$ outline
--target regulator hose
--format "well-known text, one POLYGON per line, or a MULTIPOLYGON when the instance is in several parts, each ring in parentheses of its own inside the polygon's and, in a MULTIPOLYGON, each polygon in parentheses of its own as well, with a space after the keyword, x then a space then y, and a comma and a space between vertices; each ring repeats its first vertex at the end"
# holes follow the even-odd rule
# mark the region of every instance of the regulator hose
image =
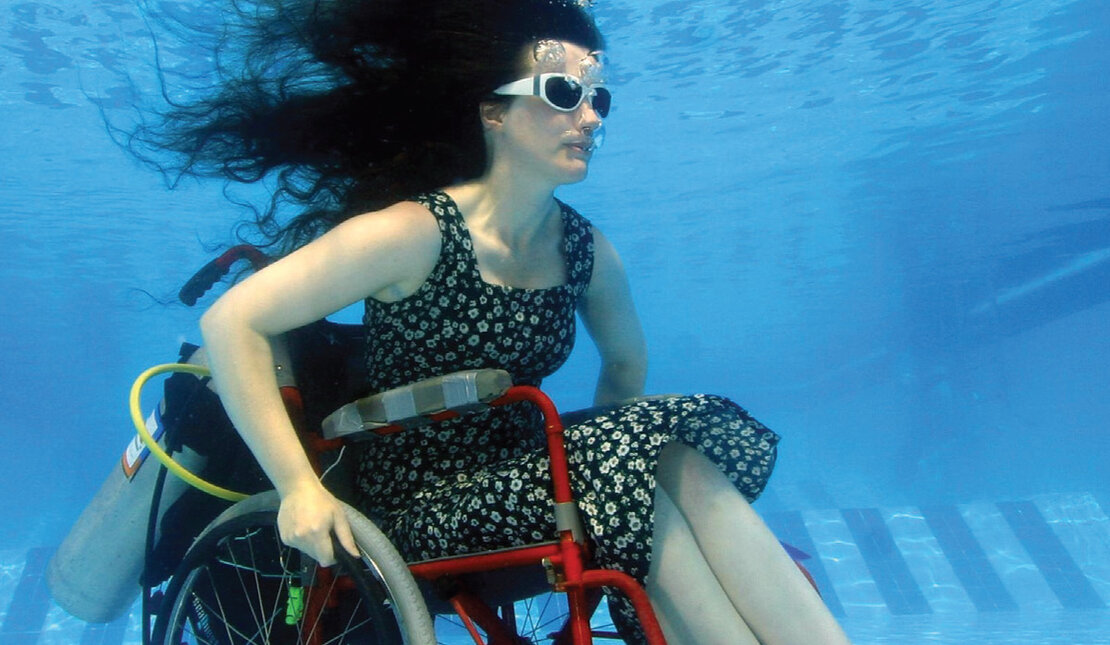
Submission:
POLYGON ((219 498, 234 502, 244 499, 249 496, 216 485, 203 479, 191 472, 175 461, 158 443, 149 432, 142 414, 140 398, 141 392, 146 383, 155 376, 165 373, 186 373, 201 377, 211 376, 209 369, 205 366, 182 363, 168 363, 154 366, 143 372, 133 383, 130 393, 130 409, 131 417, 139 436, 154 457, 165 466, 167 470, 187 483, 200 490, 219 498))

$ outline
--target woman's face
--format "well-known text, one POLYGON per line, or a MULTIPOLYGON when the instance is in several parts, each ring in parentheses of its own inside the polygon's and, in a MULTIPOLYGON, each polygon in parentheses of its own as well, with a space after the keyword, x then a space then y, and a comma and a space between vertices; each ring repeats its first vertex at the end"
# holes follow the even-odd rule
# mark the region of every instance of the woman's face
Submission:
MULTIPOLYGON (((500 156, 510 163, 514 173, 529 171, 556 185, 579 182, 586 177, 602 120, 589 100, 584 100, 572 111, 560 111, 549 105, 543 98, 535 96, 517 96, 504 111, 499 127, 495 127, 493 156, 500 156)), ((542 41, 529 56, 528 75, 547 73, 565 73, 582 80, 587 93, 591 85, 601 82, 604 69, 598 54, 570 42, 542 41)))

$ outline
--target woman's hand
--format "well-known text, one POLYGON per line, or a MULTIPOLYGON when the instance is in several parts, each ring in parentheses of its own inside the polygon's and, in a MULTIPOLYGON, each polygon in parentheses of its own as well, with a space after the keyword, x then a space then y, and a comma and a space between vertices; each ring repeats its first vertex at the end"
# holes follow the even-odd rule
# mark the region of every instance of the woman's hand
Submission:
POLYGON ((289 491, 282 499, 278 514, 278 526, 280 538, 285 544, 303 551, 323 566, 330 566, 336 562, 331 536, 333 530, 341 545, 353 556, 359 557, 357 546, 340 502, 318 482, 312 482, 289 491))

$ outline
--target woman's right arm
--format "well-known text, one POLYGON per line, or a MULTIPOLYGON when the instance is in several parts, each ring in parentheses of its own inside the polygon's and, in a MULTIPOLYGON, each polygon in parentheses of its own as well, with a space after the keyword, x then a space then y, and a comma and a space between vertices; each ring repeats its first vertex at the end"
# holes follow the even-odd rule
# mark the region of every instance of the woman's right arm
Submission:
POLYGON ((589 287, 578 307, 583 323, 598 349, 601 360, 601 368, 593 405, 609 405, 619 403, 629 398, 642 395, 647 371, 647 354, 643 331, 632 298, 627 277, 616 249, 598 229, 593 228, 595 246, 593 272, 589 287))
POLYGON ((338 502, 323 487, 309 463, 282 403, 274 371, 270 338, 319 319, 371 295, 390 300, 415 291, 433 268, 441 247, 438 227, 431 213, 416 203, 404 202, 378 212, 354 217, 311 243, 231 287, 201 318, 201 328, 215 385, 230 418, 277 489, 282 501, 277 522, 283 541, 306 552, 326 566, 334 561, 330 538, 333 529, 346 549, 356 553, 354 540, 338 502))

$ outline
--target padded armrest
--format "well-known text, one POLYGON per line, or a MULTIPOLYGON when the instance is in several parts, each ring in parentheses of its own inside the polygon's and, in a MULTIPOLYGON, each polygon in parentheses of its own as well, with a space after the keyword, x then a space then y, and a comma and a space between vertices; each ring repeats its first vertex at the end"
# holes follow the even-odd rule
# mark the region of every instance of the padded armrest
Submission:
POLYGON ((490 402, 505 394, 512 385, 511 375, 504 370, 485 369, 463 371, 431 378, 363 398, 341 407, 324 419, 322 427, 324 439, 331 439, 353 435, 369 430, 381 434, 387 434, 401 429, 425 424, 433 420, 432 416, 449 412, 460 413, 483 408, 490 402))

